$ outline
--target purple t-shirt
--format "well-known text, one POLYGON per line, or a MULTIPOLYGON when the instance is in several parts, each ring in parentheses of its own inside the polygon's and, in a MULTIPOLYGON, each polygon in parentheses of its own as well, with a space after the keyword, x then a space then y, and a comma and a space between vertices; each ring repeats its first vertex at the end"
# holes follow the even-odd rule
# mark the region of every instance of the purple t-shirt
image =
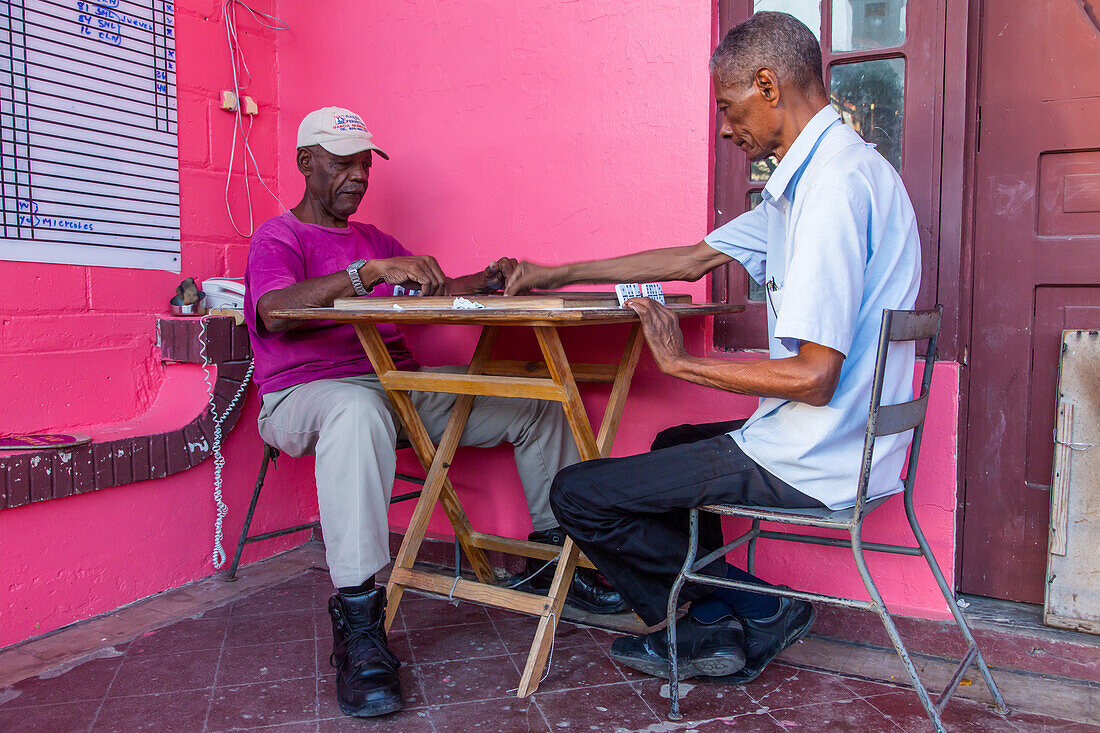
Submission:
MULTIPOLYGON (((339 272, 359 258, 367 260, 411 255, 400 243, 371 225, 353 222, 345 229, 329 228, 301 222, 289 211, 267 221, 256 230, 252 238, 245 275, 245 316, 251 339, 255 361, 254 380, 261 395, 319 379, 333 379, 370 373, 374 371, 352 326, 328 321, 310 321, 304 326, 281 333, 271 333, 258 321, 255 304, 265 294, 311 278, 339 272)), ((415 370, 420 366, 410 353, 398 328, 392 324, 377 325, 398 369, 415 370)), ((391 285, 382 282, 371 291, 374 296, 390 296, 394 292, 391 285)))

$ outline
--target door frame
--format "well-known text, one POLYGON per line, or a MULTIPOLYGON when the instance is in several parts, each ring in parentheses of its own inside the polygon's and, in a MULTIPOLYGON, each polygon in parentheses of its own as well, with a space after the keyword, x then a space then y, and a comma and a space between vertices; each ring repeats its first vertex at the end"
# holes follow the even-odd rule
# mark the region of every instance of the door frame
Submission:
MULTIPOLYGON (((970 389, 969 349, 971 341, 974 287, 975 179, 978 136, 978 94, 980 81, 982 0, 945 0, 943 35, 944 71, 941 89, 940 131, 937 270, 936 299, 944 308, 937 362, 956 362, 959 372, 957 434, 955 551, 953 565, 956 591, 961 577, 961 537, 965 530, 966 466, 969 434, 968 427, 970 389)), ((717 152, 712 158, 712 197, 716 194, 723 166, 736 168, 734 175, 746 176, 747 164, 723 155, 714 134, 711 148, 717 152)), ((723 21, 750 0, 716 0, 713 44, 718 43, 723 21)), ((725 300, 729 287, 724 273, 715 272, 711 281, 711 291, 716 300, 725 300)), ((715 210, 713 199, 710 214, 714 225, 715 210)), ((822 0, 823 7, 829 5, 829 0, 822 0)))
POLYGON ((953 573, 955 590, 961 591, 962 537, 965 530, 966 484, 969 432, 970 384, 969 349, 973 337, 974 245, 976 218, 975 180, 979 134, 978 95, 980 81, 982 0, 948 0, 946 17, 942 171, 940 188, 941 206, 940 288, 944 291, 952 288, 957 294, 957 308, 944 311, 945 332, 941 337, 942 346, 938 359, 957 362, 959 368, 957 472, 956 481, 956 533, 953 573), (961 191, 963 196, 949 196, 948 191, 961 191), (964 73, 951 75, 950 69, 961 69, 964 73))

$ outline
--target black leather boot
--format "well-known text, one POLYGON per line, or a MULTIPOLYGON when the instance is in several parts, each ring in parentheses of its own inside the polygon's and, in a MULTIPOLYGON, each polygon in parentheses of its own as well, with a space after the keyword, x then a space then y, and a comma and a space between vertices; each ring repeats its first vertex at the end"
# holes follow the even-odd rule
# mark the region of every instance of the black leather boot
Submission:
MULTIPOLYGON (((628 605, 619 593, 613 589, 601 575, 585 568, 576 568, 566 603, 588 612, 599 614, 611 614, 626 610, 628 605)), ((549 590, 556 567, 556 562, 551 563, 540 570, 546 561, 527 558, 523 578, 533 575, 524 585, 535 591, 544 592, 549 590)), ((533 532, 527 537, 530 541, 559 546, 563 546, 566 536, 561 528, 533 532)))
POLYGON ((383 626, 385 606, 385 588, 379 587, 365 593, 353 595, 338 594, 329 599, 328 607, 332 620, 334 643, 330 663, 337 668, 337 701, 344 714, 359 717, 379 716, 400 710, 404 705, 398 677, 399 661, 389 648, 383 626))
MULTIPOLYGON (((709 625, 704 624, 687 615, 676 621, 677 627, 678 672, 682 680, 699 676, 726 680, 745 668, 745 635, 742 625, 732 614, 709 625)), ((669 675, 669 655, 666 628, 638 637, 621 637, 613 641, 610 651, 611 658, 624 665, 650 675, 666 679, 669 675)))

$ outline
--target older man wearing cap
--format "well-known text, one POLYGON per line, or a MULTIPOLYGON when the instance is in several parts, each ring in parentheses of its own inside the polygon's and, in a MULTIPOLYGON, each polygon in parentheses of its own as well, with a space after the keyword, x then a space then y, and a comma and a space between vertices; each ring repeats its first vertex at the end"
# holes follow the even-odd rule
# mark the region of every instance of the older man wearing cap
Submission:
MULTIPOLYGON (((516 261, 503 257, 476 274, 448 279, 432 256, 414 256, 396 240, 370 225, 350 221, 365 193, 374 153, 388 160, 356 113, 328 106, 306 115, 298 130, 296 163, 305 180, 305 194, 293 209, 262 224, 253 235, 247 263, 245 313, 255 356, 255 379, 262 401, 258 430, 265 441, 292 456, 314 454, 320 516, 331 577, 338 591, 328 602, 334 633, 333 663, 338 667, 337 698, 344 713, 357 716, 382 715, 402 708, 396 660, 381 625, 385 603, 384 588, 375 588, 374 575, 389 563, 387 510, 396 468, 395 445, 402 428, 350 324, 280 320, 269 315, 278 309, 331 306, 337 297, 393 294, 395 286, 412 287, 427 295, 490 292, 500 289, 516 261)), ((515 459, 533 523, 532 540, 561 544, 565 539, 547 503, 550 484, 558 470, 580 460, 560 405, 543 401, 477 397, 462 439, 462 445, 491 446, 507 441, 515 446, 515 459)), ((593 612, 610 613, 625 609, 623 599, 595 576, 577 573, 570 596, 572 603, 593 612)), ((456 396, 413 392, 415 406, 433 440, 440 438, 456 396)), ((419 367, 395 325, 381 325, 379 330, 399 370, 419 367)), ((544 567, 528 582, 537 587, 548 587, 553 568, 544 567)))

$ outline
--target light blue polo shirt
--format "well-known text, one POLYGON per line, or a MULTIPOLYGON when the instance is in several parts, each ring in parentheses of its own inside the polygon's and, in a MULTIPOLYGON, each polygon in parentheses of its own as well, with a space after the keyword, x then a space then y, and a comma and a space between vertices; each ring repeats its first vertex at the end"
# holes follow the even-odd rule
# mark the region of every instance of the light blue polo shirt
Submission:
MULTIPOLYGON (((779 359, 797 355, 801 342, 815 342, 845 354, 837 389, 828 405, 820 407, 778 398, 764 398, 743 428, 730 434, 745 453, 775 476, 833 509, 854 505, 869 406, 882 309, 912 309, 920 282, 920 248, 914 211, 902 181, 893 167, 855 132, 844 124, 831 106, 826 106, 811 119, 773 172, 763 192, 763 202, 705 237, 707 244, 739 261, 756 281, 766 286, 770 358, 779 359)), ((912 431, 876 440, 868 494, 872 498, 901 490, 900 476, 912 431)), ((892 344, 883 389, 883 405, 912 399, 914 343, 892 344)))

